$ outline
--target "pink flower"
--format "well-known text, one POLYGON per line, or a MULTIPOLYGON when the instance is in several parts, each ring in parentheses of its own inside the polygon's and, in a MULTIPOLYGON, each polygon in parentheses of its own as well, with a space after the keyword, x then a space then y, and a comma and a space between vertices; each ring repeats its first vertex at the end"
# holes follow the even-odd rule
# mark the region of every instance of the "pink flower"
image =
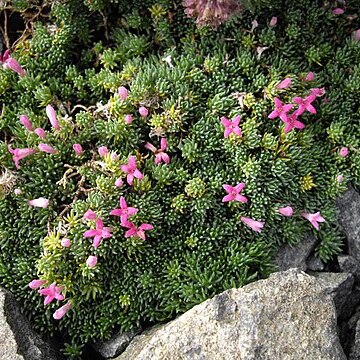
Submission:
POLYGON ((347 147, 342 147, 340 150, 339 155, 342 157, 346 157, 348 155, 348 151, 349 152, 347 147))
POLYGON ((148 110, 146 107, 142 106, 139 108, 139 114, 143 117, 149 116, 148 115, 149 111, 148 110))
POLYGON ((21 189, 17 188, 14 190, 15 195, 21 195, 22 193, 21 189))
POLYGON ((86 230, 83 234, 84 237, 94 237, 93 243, 94 249, 98 248, 103 238, 109 238, 112 236, 110 227, 104 227, 101 219, 96 220, 96 229, 86 230))
POLYGON ((142 179, 144 176, 137 168, 135 157, 136 156, 130 156, 128 160, 128 164, 126 165, 121 165, 121 170, 126 173, 128 174, 127 177, 127 183, 130 185, 132 185, 134 177, 139 178, 137 179, 142 179))
POLYGON ((128 96, 128 90, 123 86, 121 86, 120 88, 119 86, 118 93, 121 100, 126 100, 126 99, 128 96))
POLYGON ((223 188, 227 191, 228 195, 227 194, 224 198, 223 196, 222 202, 238 201, 241 202, 245 203, 249 200, 244 196, 239 193, 244 189, 245 185, 245 183, 240 183, 235 186, 235 187, 225 184, 224 183, 223 188))
POLYGON ((278 89, 286 89, 290 87, 292 83, 292 79, 290 78, 285 78, 284 80, 279 83, 276 87, 278 89))
POLYGON ((359 29, 353 32, 353 40, 356 41, 360 41, 360 29, 359 29))
POLYGON ((288 117, 287 113, 292 109, 294 105, 292 104, 284 104, 276 97, 274 97, 275 109, 275 110, 271 112, 268 116, 268 118, 273 119, 274 119, 278 117, 283 121, 287 121, 288 117))
POLYGON ((324 95, 325 93, 325 89, 323 88, 313 88, 309 90, 311 91, 310 96, 313 95, 317 96, 315 97, 320 97, 324 95))
POLYGON ((119 216, 122 224, 127 222, 128 221, 128 217, 137 213, 138 212, 138 208, 128 207, 125 198, 121 196, 120 199, 120 208, 114 209, 110 212, 110 215, 119 216))
POLYGON ((239 125, 241 117, 238 114, 232 121, 224 117, 220 117, 222 118, 220 119, 222 124, 225 128, 224 135, 225 138, 229 137, 230 134, 233 133, 241 137, 242 135, 241 129, 240 129, 239 125))
POLYGON ((308 220, 315 228, 315 229, 319 230, 319 222, 325 222, 325 220, 320 214, 320 212, 314 213, 316 214, 312 214, 305 212, 301 212, 301 216, 308 220))
POLYGON ((17 73, 22 77, 24 77, 26 74, 25 70, 21 67, 21 66, 15 59, 10 56, 10 51, 8 50, 7 49, 4 53, 3 58, 0 54, 0 63, 2 63, 4 68, 7 69, 9 69, 17 73))
POLYGON ((118 187, 124 186, 122 185, 124 184, 122 178, 118 178, 115 182, 115 186, 118 187))
POLYGON ((87 260, 86 261, 87 266, 90 268, 92 268, 96 266, 97 262, 97 257, 95 256, 89 256, 87 260))
POLYGON ((46 138, 46 132, 41 128, 36 128, 34 131, 35 134, 42 138, 46 138))
POLYGON ((161 138, 160 143, 160 149, 156 149, 155 146, 149 143, 146 143, 145 148, 151 151, 155 154, 155 164, 158 164, 164 161, 164 163, 168 164, 170 163, 170 159, 169 155, 164 152, 166 150, 167 146, 167 142, 166 138, 161 138))
POLYGON ((83 149, 81 145, 76 143, 77 144, 73 144, 73 149, 78 156, 82 154, 83 153, 83 149))
POLYGON ((31 281, 28 285, 31 289, 37 289, 44 285, 47 281, 45 280, 38 279, 36 280, 31 281))
POLYGON ((340 8, 336 8, 332 10, 332 13, 335 15, 340 15, 344 13, 344 9, 340 8))
POLYGON ((253 230, 259 232, 261 232, 263 227, 264 227, 265 222, 257 221, 247 217, 242 216, 240 219, 241 221, 247 225, 253 230))
POLYGON ((295 103, 299 105, 298 109, 296 110, 296 114, 299 115, 303 114, 305 110, 306 110, 313 114, 316 114, 316 110, 312 104, 316 97, 314 94, 308 96, 304 99, 300 97, 294 97, 293 100, 295 103))
POLYGON ((133 116, 129 114, 127 114, 124 119, 126 124, 131 124, 133 120, 133 116))
POLYGON ((36 199, 30 200, 29 199, 28 204, 31 206, 43 208, 47 208, 49 204, 49 200, 45 198, 41 197, 36 199))
POLYGON ((71 307, 71 302, 67 302, 67 303, 58 309, 54 312, 53 317, 56 320, 60 320, 67 312, 71 307))
POLYGON ((19 169, 20 168, 19 163, 20 160, 35 153, 36 151, 35 149, 27 148, 22 148, 24 149, 17 148, 13 150, 9 144, 8 146, 8 150, 13 156, 12 158, 17 169, 19 169))
POLYGON ((337 180, 339 183, 343 182, 344 178, 343 175, 339 175, 337 176, 337 180))
POLYGON ((305 124, 304 124, 298 120, 298 115, 296 111, 289 115, 286 121, 283 122, 286 124, 284 131, 285 135, 286 134, 295 128, 299 129, 303 129, 305 126, 305 124))
POLYGON ((270 24, 270 27, 272 27, 276 26, 278 19, 278 18, 274 16, 274 17, 271 18, 270 22, 269 26, 270 24))
POLYGON ((38 293, 46 297, 44 301, 44 305, 46 305, 50 303, 55 299, 60 300, 64 300, 64 296, 60 294, 62 290, 62 287, 57 287, 55 282, 48 286, 50 287, 44 289, 38 290, 38 293))
POLYGON ((153 228, 153 226, 149 224, 144 223, 138 228, 133 224, 135 223, 130 222, 126 221, 128 222, 121 224, 125 227, 130 229, 126 231, 125 236, 126 237, 138 237, 145 241, 146 238, 145 231, 148 230, 152 230, 153 228))
POLYGON ((111 160, 114 161, 118 158, 118 154, 117 156, 116 152, 111 152, 110 157, 111 160))
POLYGON ((56 149, 49 145, 48 144, 40 143, 38 146, 38 147, 40 150, 40 151, 51 154, 56 154, 58 151, 56 149))
POLYGON ((108 150, 106 146, 102 146, 98 148, 98 152, 101 157, 103 157, 108 154, 109 151, 108 150))
POLYGON ((315 78, 315 73, 313 72, 309 72, 305 77, 304 81, 305 80, 306 81, 313 81, 315 78))
POLYGON ((278 209, 278 211, 281 215, 285 216, 290 217, 293 215, 293 211, 292 207, 288 206, 287 207, 283 207, 278 209))
POLYGON ((46 108, 46 113, 52 126, 57 130, 60 130, 60 127, 57 118, 56 113, 54 109, 51 105, 47 105, 46 108))
POLYGON ((67 248, 71 246, 71 242, 70 239, 66 238, 64 238, 61 240, 61 244, 62 246, 67 248))
POLYGON ((21 125, 22 123, 29 132, 33 131, 33 129, 32 124, 29 119, 26 115, 21 115, 20 118, 21 125))
POLYGON ((90 209, 89 208, 83 216, 83 218, 87 219, 88 220, 96 220, 97 216, 95 212, 92 210, 90 209))

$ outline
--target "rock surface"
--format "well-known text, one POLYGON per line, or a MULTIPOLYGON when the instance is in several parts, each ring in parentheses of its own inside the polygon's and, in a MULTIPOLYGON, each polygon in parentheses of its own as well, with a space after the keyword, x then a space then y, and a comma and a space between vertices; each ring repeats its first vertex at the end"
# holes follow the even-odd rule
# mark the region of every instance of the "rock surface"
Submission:
POLYGON ((255 282, 239 289, 231 289, 198 305, 168 324, 154 328, 134 338, 123 354, 115 359, 120 360, 179 360, 226 360, 230 359, 247 360, 297 360, 301 359, 322 360, 345 360, 346 357, 340 345, 336 329, 336 315, 333 301, 324 288, 322 282, 295 269, 273 274, 268 279, 255 282))
POLYGON ((309 256, 314 248, 316 244, 316 240, 313 235, 309 235, 306 237, 295 246, 291 246, 287 244, 283 245, 279 250, 275 258, 275 263, 280 271, 284 271, 288 270, 292 268, 297 268, 301 270, 305 271, 307 267, 306 261, 309 256))
POLYGON ((113 337, 109 341, 98 342, 93 345, 93 347, 100 355, 106 359, 112 358, 120 354, 128 346, 130 342, 142 329, 136 329, 138 330, 131 331, 124 333, 118 334, 113 337))
POLYGON ((345 232, 348 244, 348 253, 359 261, 360 261, 360 194, 355 191, 351 186, 345 193, 344 195, 337 200, 338 216, 338 220, 345 232))
POLYGON ((340 273, 318 272, 314 272, 310 274, 316 277, 324 282, 326 290, 332 297, 334 301, 337 311, 338 316, 341 316, 342 312, 347 303, 348 298, 352 291, 354 283, 354 278, 352 274, 348 273, 340 273))
POLYGON ((21 313, 12 294, 6 290, 0 289, 0 360, 55 360, 59 358, 55 352, 35 333, 31 329, 28 321, 21 313))
POLYGON ((307 260, 306 262, 307 270, 316 271, 323 271, 325 267, 324 263, 318 258, 314 256, 310 256, 307 260))
POLYGON ((360 282, 360 262, 355 259, 354 257, 347 255, 339 255, 338 258, 337 256, 340 269, 341 272, 350 273, 355 277, 356 282, 360 282))

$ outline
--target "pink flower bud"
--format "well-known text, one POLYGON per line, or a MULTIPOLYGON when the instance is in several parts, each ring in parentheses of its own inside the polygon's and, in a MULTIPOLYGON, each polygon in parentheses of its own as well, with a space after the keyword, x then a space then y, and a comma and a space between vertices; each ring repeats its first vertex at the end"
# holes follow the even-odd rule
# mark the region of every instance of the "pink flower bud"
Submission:
POLYGON ((83 151, 83 149, 81 145, 79 144, 73 144, 73 150, 75 151, 76 155, 81 155, 83 151))
POLYGON ((48 144, 40 143, 38 146, 38 147, 40 150, 40 151, 51 154, 54 154, 58 152, 56 149, 49 145, 48 144))
POLYGON ((118 187, 124 186, 122 185, 124 184, 122 179, 120 178, 118 178, 115 182, 115 186, 118 187))
POLYGON ((336 8, 332 10, 333 15, 340 15, 344 13, 344 9, 340 8, 336 8))
POLYGON ((96 220, 97 216, 95 212, 93 210, 89 209, 90 210, 87 210, 83 217, 88 220, 96 220))
MULTIPOLYGON (((5 69, 9 69, 17 73, 22 77, 24 77, 26 74, 25 70, 21 67, 21 66, 14 58, 10 57, 4 62, 3 66, 5 69)), ((5 55, 4 53, 4 57, 5 59, 5 55)))
POLYGON ((272 17, 270 21, 270 27, 272 27, 276 26, 278 19, 277 17, 272 17))
POLYGON ((87 266, 91 268, 95 267, 97 263, 97 257, 95 256, 89 256, 86 262, 87 266))
POLYGON ((281 215, 285 216, 290 217, 293 215, 293 211, 292 207, 288 206, 287 207, 279 208, 278 211, 281 215))
POLYGON ((343 175, 339 175, 337 176, 337 180, 339 183, 343 182, 344 178, 343 175))
POLYGON ((34 280, 32 281, 27 285, 32 289, 37 289, 43 285, 48 281, 44 280, 36 279, 38 280, 34 280))
POLYGON ((339 153, 340 156, 342 157, 346 157, 348 154, 348 148, 346 147, 342 147, 339 153))
POLYGON ((128 90, 123 86, 121 86, 120 88, 119 86, 118 93, 121 100, 126 100, 126 99, 128 96, 128 90))
POLYGON ((67 302, 67 303, 58 309, 54 312, 53 317, 56 320, 60 320, 68 311, 71 307, 71 303, 69 302, 67 302))
POLYGON ((46 138, 46 132, 41 128, 36 128, 34 131, 35 134, 42 138, 46 138))
POLYGON ((60 127, 57 119, 55 110, 54 109, 51 105, 47 105, 46 108, 46 113, 52 126, 57 130, 60 130, 60 127))
POLYGON ((360 41, 360 29, 359 29, 353 32, 353 40, 356 41, 360 41))
POLYGON ((146 107, 143 106, 139 108, 139 114, 143 117, 149 116, 148 115, 149 111, 148 110, 146 107))
POLYGON ((133 116, 129 114, 125 115, 125 123, 127 124, 131 124, 133 120, 133 116))
POLYGON ((64 238, 61 240, 61 244, 62 246, 67 248, 71 246, 71 242, 70 239, 66 238, 64 238))
POLYGON ((111 160, 114 161, 118 158, 118 154, 117 156, 116 152, 111 152, 110 157, 111 160))
POLYGON ((305 81, 313 81, 315 77, 315 73, 313 72, 309 72, 305 77, 305 81))
POLYGON ((14 191, 15 195, 21 195, 22 193, 22 191, 18 188, 17 187, 14 191))
POLYGON ((101 157, 103 157, 108 154, 108 150, 106 146, 102 146, 98 148, 98 152, 101 157))
POLYGON ((33 128, 32 125, 30 121, 26 115, 21 115, 20 118, 20 122, 24 125, 27 130, 31 132, 32 130, 33 132, 33 128))
POLYGON ((28 204, 31 206, 43 208, 47 208, 49 204, 49 200, 45 198, 41 197, 36 199, 30 200, 29 199, 28 204))
POLYGON ((292 79, 290 78, 285 78, 284 80, 279 83, 276 87, 278 89, 285 89, 290 87, 292 83, 292 79))

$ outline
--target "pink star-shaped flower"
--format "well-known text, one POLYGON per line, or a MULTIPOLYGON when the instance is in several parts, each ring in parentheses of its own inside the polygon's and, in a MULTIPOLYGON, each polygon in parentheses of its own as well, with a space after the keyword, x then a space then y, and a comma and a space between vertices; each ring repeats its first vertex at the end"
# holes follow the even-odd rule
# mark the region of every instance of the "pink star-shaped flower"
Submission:
POLYGON ((301 212, 301 216, 308 220, 314 227, 315 229, 319 230, 319 224, 317 224, 323 222, 327 221, 320 215, 320 212, 318 212, 314 214, 309 213, 305 212, 301 212))
POLYGON ((55 282, 54 282, 47 288, 42 289, 38 290, 38 293, 44 296, 46 296, 44 301, 44 305, 46 305, 50 303, 55 299, 59 300, 63 300, 64 298, 65 297, 61 294, 60 294, 62 290, 62 287, 57 287, 55 282))
POLYGON ((127 173, 127 181, 129 185, 132 185, 134 177, 140 179, 142 179, 144 176, 137 168, 135 156, 130 156, 128 160, 128 164, 126 165, 121 165, 121 170, 126 173, 127 173))
POLYGON ((221 117, 221 119, 220 119, 222 124, 225 128, 224 135, 225 138, 229 137, 230 134, 233 133, 241 137, 242 135, 241 129, 240 129, 239 125, 241 117, 238 115, 232 120, 230 120, 225 117, 221 117))
POLYGON ((145 241, 146 237, 145 232, 147 230, 152 230, 153 228, 154 227, 150 224, 147 224, 145 223, 141 225, 137 228, 134 223, 130 222, 126 222, 121 225, 123 226, 130 229, 126 231, 125 236, 126 237, 138 237, 145 241))
POLYGON ((296 111, 295 112, 288 116, 287 120, 283 122, 286 124, 284 131, 285 134, 289 132, 293 129, 295 128, 299 129, 303 129, 305 126, 305 124, 304 124, 298 120, 298 115, 296 111))
POLYGON ((304 98, 299 97, 294 97, 293 100, 295 103, 299 105, 298 110, 297 108, 296 112, 298 116, 304 113, 305 111, 306 110, 313 114, 316 114, 316 110, 312 104, 313 101, 315 100, 316 96, 315 94, 312 94, 303 99, 304 98))
POLYGON ((227 191, 228 195, 227 194, 224 198, 223 196, 222 202, 238 201, 241 202, 245 203, 249 200, 244 196, 239 193, 244 189, 245 185, 245 183, 239 183, 234 187, 230 185, 226 184, 223 185, 223 188, 227 191))
POLYGON ((120 199, 120 208, 114 209, 110 212, 110 215, 119 216, 122 224, 126 223, 128 221, 128 217, 137 213, 138 211, 138 209, 133 207, 128 207, 126 202, 125 198, 121 196, 120 199))
POLYGON ((273 119, 277 118, 278 117, 283 121, 287 121, 288 116, 287 113, 292 109, 294 105, 292 104, 284 104, 276 97, 274 97, 275 109, 275 110, 271 112, 268 116, 268 118, 273 119))
POLYGON ((88 238, 90 237, 94 237, 93 241, 93 245, 95 249, 98 248, 101 243, 102 239, 106 238, 110 238, 112 236, 110 227, 104 227, 103 225, 103 221, 99 218, 96 222, 96 229, 94 229, 88 230, 83 233, 83 236, 88 238))
POLYGON ((146 143, 145 148, 151 151, 155 154, 155 163, 158 164, 164 161, 164 163, 168 164, 170 163, 170 159, 169 155, 164 152, 166 150, 167 146, 167 142, 166 138, 161 138, 160 143, 160 149, 158 149, 153 145, 150 143, 146 143))

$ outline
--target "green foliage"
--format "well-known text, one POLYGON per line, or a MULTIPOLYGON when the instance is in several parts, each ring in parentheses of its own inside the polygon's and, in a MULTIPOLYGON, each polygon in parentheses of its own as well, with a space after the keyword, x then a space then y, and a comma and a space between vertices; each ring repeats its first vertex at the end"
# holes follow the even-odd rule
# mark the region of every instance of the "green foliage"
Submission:
MULTIPOLYGON (((360 85, 360 43, 351 39, 352 32, 360 27, 358 20, 332 15, 330 6, 309 0, 258 2, 255 13, 246 12, 214 30, 208 27, 198 29, 192 20, 185 16, 179 2, 164 0, 133 1, 117 0, 107 1, 65 0, 44 8, 49 12, 35 23, 33 33, 18 43, 14 55, 28 73, 23 79, 8 70, 0 69, 0 100, 3 105, 0 120, 0 284, 10 289, 21 302, 38 330, 48 334, 63 333, 66 357, 77 357, 87 342, 108 338, 117 330, 125 331, 140 325, 168 320, 221 291, 266 277, 275 270, 271 259, 281 243, 295 244, 311 230, 318 239, 317 255, 326 262, 341 251, 342 235, 337 225, 333 202, 351 182, 360 187, 360 109, 358 100, 360 85), (278 119, 268 120, 275 95, 288 104, 296 96, 306 96, 314 87, 325 87, 327 101, 319 97, 314 103, 318 113, 301 115, 306 128, 284 134, 284 124, 278 119), (27 287, 30 281, 38 278, 57 283, 74 306, 59 322, 52 315, 62 302, 43 307, 43 297, 27 287), (110 211, 119 207, 119 196, 124 196, 128 205, 140 209, 131 219, 137 227, 146 222, 155 228, 146 231, 146 240, 126 236, 118 217, 110 216, 110 211), (82 216, 91 208, 113 232, 96 250, 82 233, 97 226, 82 216), (43 141, 58 149, 56 154, 37 153, 20 160, 20 169, 16 169, 7 148, 36 148, 43 141), (237 185, 240 181, 246 184, 243 193, 250 201, 223 203, 223 184, 237 185), (170 164, 155 165, 155 154, 144 147, 147 141, 159 149, 162 136, 167 138, 170 164), (219 117, 231 118, 241 115, 242 138, 233 134, 226 138, 219 117), (138 169, 145 175, 129 186, 121 166, 128 163, 129 156, 135 156, 138 169), (43 127, 48 134, 45 140, 28 131, 18 122, 21 114, 27 114, 34 127, 43 127), (320 211, 326 220, 317 232, 300 214, 302 210, 312 213, 320 211), (255 232, 240 221, 241 215, 266 222, 262 233, 255 232), (53 130, 44 109, 49 103, 55 108, 61 129, 53 130), (46 209, 30 207, 26 201, 39 197, 50 199, 50 205, 46 209), (290 205, 296 210, 292 218, 280 216, 278 208, 290 205), (280 91, 275 86, 286 77, 292 77, 292 87, 280 91), (116 93, 119 86, 127 87, 130 96, 122 101, 116 93), (86 266, 86 258, 95 254, 99 261, 93 269, 86 266), (310 71, 317 73, 314 81, 306 82, 303 77, 310 71), (71 146, 80 143, 85 151, 77 156, 71 146), (138 110, 143 105, 150 111, 148 117, 140 117, 138 110), (99 157, 99 146, 107 146, 109 154, 99 157), (60 245, 63 237, 72 240, 69 249, 60 245), (339 149, 349 147, 349 156, 339 157, 339 149), (271 16, 278 16, 277 26, 269 27, 271 16), (131 124, 124 123, 126 114, 134 115, 131 124), (249 33, 255 15, 259 26, 249 33), (259 57, 258 49, 262 47, 268 47, 259 57), (114 186, 120 177, 125 184, 114 186), (343 183, 336 179, 343 174, 343 183)), ((26 9, 24 2, 16 1, 17 12, 26 9)), ((360 1, 349 1, 347 6, 356 10, 360 1)))

